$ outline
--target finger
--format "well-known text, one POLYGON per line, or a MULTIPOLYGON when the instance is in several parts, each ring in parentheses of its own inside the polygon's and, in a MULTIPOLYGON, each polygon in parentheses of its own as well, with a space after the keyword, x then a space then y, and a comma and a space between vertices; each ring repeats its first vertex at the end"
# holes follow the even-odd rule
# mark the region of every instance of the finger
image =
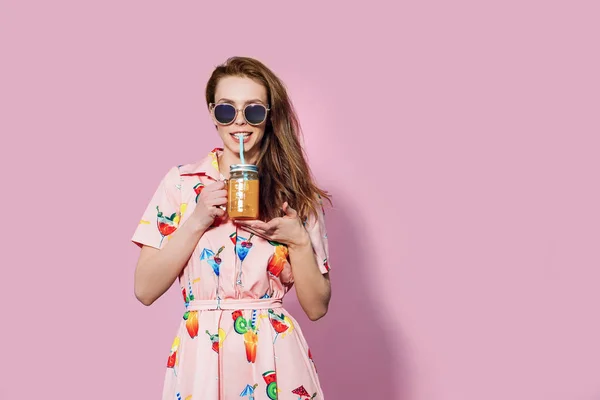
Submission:
POLYGON ((214 182, 209 184, 205 186, 205 189, 209 189, 207 190, 212 191, 219 190, 225 188, 225 182, 221 181, 216 181, 214 182))
POLYGON ((270 235, 269 235, 262 231, 248 226, 242 225, 240 223, 240 228, 253 234, 266 240, 273 240, 270 235))
POLYGON ((237 220, 233 222, 240 225, 247 225, 249 226, 257 222, 262 222, 259 220, 237 220))
POLYGON ((205 201, 205 205, 210 206, 217 206, 226 205, 228 201, 226 197, 215 197, 217 198, 212 198, 205 201))
POLYGON ((207 206, 223 205, 227 203, 228 201, 227 197, 225 196, 206 196, 208 197, 202 199, 202 202, 207 206))
POLYGON ((264 221, 257 220, 255 221, 245 221, 240 224, 256 229, 259 229, 265 231, 269 230, 269 224, 264 222, 264 221))
POLYGON ((273 231, 280 227, 282 220, 281 218, 275 218, 270 221, 266 223, 265 228, 266 231, 273 231))
POLYGON ((211 211, 212 217, 223 217, 226 213, 227 212, 223 209, 215 207, 211 211))
POLYGON ((285 203, 284 201, 282 208, 287 217, 295 218, 297 217, 297 213, 296 210, 291 207, 287 201, 285 203))
POLYGON ((258 222, 259 223, 264 223, 261 221, 252 221, 249 223, 251 221, 246 220, 242 221, 234 221, 234 223, 238 225, 242 228, 245 228, 249 230, 252 229, 252 230, 262 232, 263 234, 267 234, 267 232, 265 232, 265 230, 260 227, 254 226, 253 224, 258 222))
POLYGON ((217 197, 226 197, 227 195, 227 190, 219 189, 206 194, 206 198, 217 197))

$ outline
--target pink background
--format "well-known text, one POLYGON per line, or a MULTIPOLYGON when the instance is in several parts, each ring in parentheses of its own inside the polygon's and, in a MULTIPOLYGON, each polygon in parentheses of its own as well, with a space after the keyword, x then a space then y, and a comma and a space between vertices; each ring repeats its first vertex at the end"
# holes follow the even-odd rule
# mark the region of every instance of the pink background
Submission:
POLYGON ((573 400, 600 399, 600 191, 597 178, 600 165, 600 75, 598 5, 596 1, 515 1, 327 2, 245 2, 51 1, 1 0, 0 5, 0 131, 2 135, 2 211, 4 223, 0 288, 1 336, 0 399, 159 399, 168 351, 183 307, 176 289, 147 309, 133 297, 133 272, 138 250, 128 241, 160 177, 173 165, 194 161, 220 143, 203 104, 204 85, 212 68, 230 55, 250 55, 265 61, 287 83, 304 127, 307 152, 318 179, 334 195, 335 209, 328 211, 334 292, 329 315, 313 325, 304 317, 293 294, 285 304, 300 321, 309 341, 328 399, 491 400, 573 400))

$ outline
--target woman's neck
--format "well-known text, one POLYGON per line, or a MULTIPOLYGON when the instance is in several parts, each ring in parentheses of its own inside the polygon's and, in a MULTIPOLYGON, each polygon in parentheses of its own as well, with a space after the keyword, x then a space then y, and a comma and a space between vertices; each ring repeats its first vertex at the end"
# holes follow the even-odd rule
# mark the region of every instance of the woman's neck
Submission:
MULTIPOLYGON (((242 162, 241 161, 238 154, 233 153, 226 148, 224 148, 222 153, 218 157, 218 163, 221 174, 227 179, 229 178, 230 166, 234 164, 238 164, 242 162)), ((252 151, 253 154, 245 154, 245 163, 250 164, 256 164, 256 160, 258 159, 258 154, 254 154, 252 151)))

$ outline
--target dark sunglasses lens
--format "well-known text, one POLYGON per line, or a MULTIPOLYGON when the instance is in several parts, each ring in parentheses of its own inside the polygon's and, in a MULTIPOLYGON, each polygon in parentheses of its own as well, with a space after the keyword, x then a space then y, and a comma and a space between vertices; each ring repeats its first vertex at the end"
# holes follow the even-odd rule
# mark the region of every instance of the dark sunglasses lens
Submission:
POLYGON ((247 121, 251 124, 258 124, 262 123, 265 119, 267 111, 265 107, 261 105, 256 104, 254 105, 248 105, 245 109, 245 116, 247 121))
POLYGON ((219 104, 215 106, 214 111, 215 119, 219 122, 223 124, 227 124, 232 122, 235 118, 236 110, 232 105, 228 104, 219 104))

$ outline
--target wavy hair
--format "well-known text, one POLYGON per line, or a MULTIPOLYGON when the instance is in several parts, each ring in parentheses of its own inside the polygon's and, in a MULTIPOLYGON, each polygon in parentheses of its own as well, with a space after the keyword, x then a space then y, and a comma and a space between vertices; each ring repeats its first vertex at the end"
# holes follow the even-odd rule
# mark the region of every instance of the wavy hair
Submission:
POLYGON ((284 84, 268 67, 258 60, 247 57, 231 57, 224 63, 216 67, 207 83, 205 92, 207 107, 214 102, 217 84, 223 77, 232 76, 246 77, 255 80, 266 88, 270 110, 266 124, 257 162, 259 170, 261 219, 267 221, 275 217, 281 216, 281 206, 285 200, 296 211, 304 222, 310 215, 317 216, 319 204, 324 199, 331 203, 330 195, 316 185, 299 139, 301 132, 299 120, 284 84))

